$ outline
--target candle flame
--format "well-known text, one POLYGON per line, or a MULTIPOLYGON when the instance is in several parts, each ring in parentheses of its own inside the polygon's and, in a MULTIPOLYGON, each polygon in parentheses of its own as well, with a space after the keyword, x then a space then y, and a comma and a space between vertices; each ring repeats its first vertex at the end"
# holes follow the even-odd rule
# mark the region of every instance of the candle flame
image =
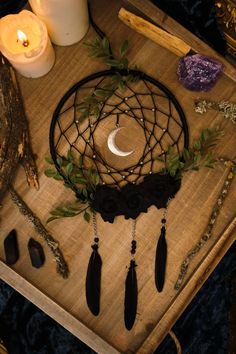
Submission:
POLYGON ((17 30, 17 37, 19 41, 23 44, 23 46, 27 47, 29 44, 28 38, 27 38, 26 34, 22 31, 21 30, 17 30))

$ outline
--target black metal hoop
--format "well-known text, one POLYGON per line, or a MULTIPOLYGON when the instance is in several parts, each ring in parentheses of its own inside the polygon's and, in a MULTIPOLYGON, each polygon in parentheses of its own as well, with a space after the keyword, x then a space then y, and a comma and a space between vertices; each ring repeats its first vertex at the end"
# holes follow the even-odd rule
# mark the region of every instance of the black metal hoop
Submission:
MULTIPOLYGON (((189 144, 189 137, 188 128, 186 120, 185 115, 179 103, 172 92, 163 84, 142 72, 135 70, 128 70, 130 71, 123 70, 119 71, 111 69, 92 74, 88 76, 81 80, 70 88, 64 95, 59 102, 54 112, 50 128, 49 136, 50 152, 55 165, 58 171, 63 177, 65 180, 65 177, 57 161, 58 154, 56 149, 55 136, 55 130, 58 123, 59 118, 64 105, 70 97, 84 86, 90 82, 96 79, 104 78, 112 76, 118 73, 123 76, 131 75, 139 77, 144 82, 151 84, 162 92, 163 92, 165 96, 174 106, 178 114, 181 125, 178 123, 181 129, 181 135, 183 132, 183 148, 188 148, 189 144)), ((76 193, 76 186, 74 186, 74 190, 76 193)), ((170 118, 174 119, 170 114, 170 118)), ((111 167, 107 165, 109 169, 111 167)), ((71 144, 68 142, 69 146, 71 144)))

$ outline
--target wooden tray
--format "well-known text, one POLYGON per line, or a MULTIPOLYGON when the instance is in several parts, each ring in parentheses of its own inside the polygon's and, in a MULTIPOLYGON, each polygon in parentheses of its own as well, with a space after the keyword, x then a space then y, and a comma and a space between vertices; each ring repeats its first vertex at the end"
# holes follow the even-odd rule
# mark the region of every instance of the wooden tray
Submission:
MULTIPOLYGON (((82 217, 60 220, 49 225, 49 229, 58 240, 69 264, 71 274, 68 280, 61 279, 56 272, 54 259, 45 244, 46 264, 42 269, 38 270, 31 267, 27 249, 27 243, 30 236, 41 239, 19 213, 8 196, 4 199, 1 216, 0 277, 16 289, 79 338, 99 353, 152 353, 230 246, 236 237, 235 222, 235 206, 236 194, 235 181, 218 220, 212 237, 192 261, 183 287, 178 292, 173 289, 178 275, 180 265, 188 251, 200 238, 224 180, 227 171, 222 165, 213 170, 203 170, 198 173, 190 173, 184 177, 181 189, 169 208, 167 241, 169 247, 166 284, 163 292, 158 295, 155 289, 153 272, 156 241, 159 236, 162 211, 157 211, 153 206, 148 213, 139 217, 137 227, 137 269, 139 289, 139 298, 137 319, 131 332, 126 331, 123 322, 124 284, 129 262, 130 235, 132 223, 119 216, 113 225, 105 223, 99 217, 98 226, 101 242, 100 252, 103 260, 102 281, 101 314, 97 317, 91 315, 86 305, 85 292, 85 279, 88 260, 91 253, 90 245, 93 239, 92 225, 85 223, 82 217), (14 227, 19 233, 20 259, 14 267, 10 268, 4 264, 3 238, 14 227)), ((37 154, 41 188, 38 192, 29 189, 25 182, 24 172, 19 169, 15 187, 27 203, 43 221, 47 220, 50 211, 53 207, 68 198, 72 198, 73 194, 64 189, 61 184, 44 176, 43 172, 47 166, 43 158, 49 155, 48 134, 51 118, 57 103, 66 90, 83 77, 104 68, 103 64, 88 58, 87 51, 81 42, 71 47, 56 47, 56 63, 52 71, 45 77, 32 80, 19 77, 30 128, 34 150, 37 154)), ((177 80, 176 75, 177 57, 129 29, 117 19, 118 10, 124 5, 121 1, 94 0, 92 5, 95 20, 108 36, 115 49, 124 39, 128 39, 130 43, 129 57, 131 62, 138 65, 142 70, 161 81, 175 93, 187 116, 191 139, 197 137, 202 129, 215 123, 221 123, 225 131, 225 136, 218 150, 219 155, 232 157, 235 153, 236 136, 234 127, 213 110, 201 118, 193 109, 193 101, 200 96, 184 89, 177 80)), ((210 93, 200 95, 201 97, 220 100, 225 99, 235 100, 235 83, 224 74, 210 93)), ((85 40, 94 38, 94 32, 91 27, 85 40)))

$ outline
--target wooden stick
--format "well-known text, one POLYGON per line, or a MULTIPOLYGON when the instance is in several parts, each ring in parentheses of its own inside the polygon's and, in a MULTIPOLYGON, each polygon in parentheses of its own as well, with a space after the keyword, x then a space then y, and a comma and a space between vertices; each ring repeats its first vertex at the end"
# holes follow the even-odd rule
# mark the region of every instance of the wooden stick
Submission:
POLYGON ((161 46, 169 50, 178 56, 184 56, 190 52, 191 48, 189 45, 182 40, 167 32, 149 22, 142 18, 130 12, 123 8, 121 8, 118 15, 119 19, 132 29, 150 39, 161 46))

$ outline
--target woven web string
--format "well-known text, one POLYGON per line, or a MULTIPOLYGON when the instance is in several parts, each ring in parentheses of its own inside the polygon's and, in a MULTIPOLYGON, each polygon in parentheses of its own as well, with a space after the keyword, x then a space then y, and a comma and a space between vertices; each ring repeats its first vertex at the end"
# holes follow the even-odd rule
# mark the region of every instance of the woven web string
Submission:
MULTIPOLYGON (((79 119, 81 114, 77 109, 85 97, 92 94, 96 90, 101 90, 108 78, 112 75, 112 71, 105 71, 91 76, 80 82, 65 94, 55 111, 52 123, 50 136, 51 144, 51 149, 55 157, 62 157, 69 150, 79 159, 84 169, 93 166, 98 172, 102 184, 121 187, 124 183, 131 182, 135 184, 140 182, 145 175, 157 172, 161 165, 157 158, 163 158, 165 165, 168 148, 171 145, 176 153, 181 154, 184 146, 188 146, 188 135, 186 121, 181 108, 172 94, 163 85, 144 74, 138 83, 128 83, 124 90, 116 90, 111 97, 101 104, 98 116, 91 115, 81 123, 79 119), (135 124, 139 130, 144 142, 141 152, 136 158, 123 168, 117 167, 113 162, 106 159, 99 146, 97 138, 102 130, 108 119, 110 132, 116 128, 126 125, 127 131, 127 140, 131 138, 135 140, 132 136, 132 128, 135 124), (129 131, 129 121, 132 125, 129 131)), ((127 161, 133 160, 129 157, 118 157, 127 161)))

